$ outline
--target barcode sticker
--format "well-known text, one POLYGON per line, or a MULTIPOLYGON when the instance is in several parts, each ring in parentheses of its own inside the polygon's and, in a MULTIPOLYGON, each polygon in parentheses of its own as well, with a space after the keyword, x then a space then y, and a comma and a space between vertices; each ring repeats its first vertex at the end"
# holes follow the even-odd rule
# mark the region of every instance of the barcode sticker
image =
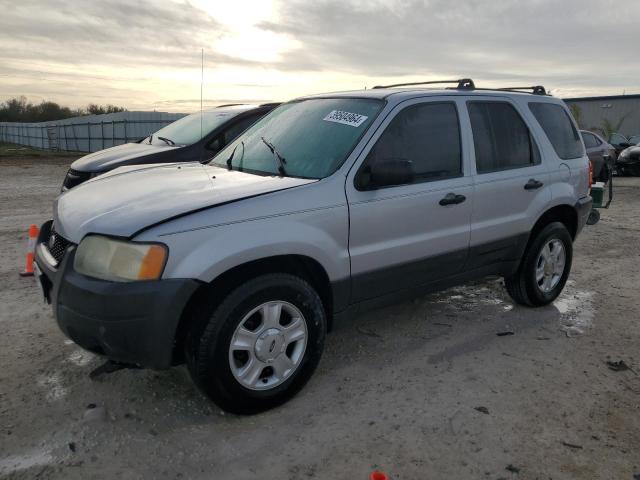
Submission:
POLYGON ((353 127, 357 127, 367 120, 368 117, 360 114, 337 110, 333 110, 322 120, 326 121, 333 122, 351 126, 353 127))

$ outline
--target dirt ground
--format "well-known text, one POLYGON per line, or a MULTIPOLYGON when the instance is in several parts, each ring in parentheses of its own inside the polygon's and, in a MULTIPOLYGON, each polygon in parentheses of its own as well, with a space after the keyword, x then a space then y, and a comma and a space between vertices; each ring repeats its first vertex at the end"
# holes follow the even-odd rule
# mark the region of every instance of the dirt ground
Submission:
POLYGON ((640 178, 617 179, 615 201, 597 226, 587 227, 576 243, 573 273, 565 292, 553 306, 532 310, 513 305, 497 279, 483 281, 360 316, 353 325, 330 334, 320 367, 306 388, 286 406, 257 416, 240 417, 222 413, 193 387, 183 366, 166 371, 124 370, 91 381, 88 374, 103 362, 65 339, 58 329, 32 278, 21 278, 28 224, 46 221, 70 160, 63 158, 0 158, 0 445, 0 478, 85 479, 99 478, 334 479, 367 479, 371 470, 380 469, 394 479, 571 479, 636 480, 640 478, 640 320, 637 297, 640 280, 640 178), (632 369, 614 372, 606 363, 622 361, 632 369))

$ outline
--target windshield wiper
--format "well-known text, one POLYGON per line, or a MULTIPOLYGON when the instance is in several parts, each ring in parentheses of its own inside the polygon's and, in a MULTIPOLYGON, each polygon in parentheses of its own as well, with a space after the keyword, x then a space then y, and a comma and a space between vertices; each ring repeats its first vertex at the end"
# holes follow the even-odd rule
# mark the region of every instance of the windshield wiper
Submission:
POLYGON ((163 141, 167 144, 171 146, 173 146, 177 144, 172 140, 168 138, 160 136, 157 137, 157 138, 163 141))
POLYGON ((278 162, 278 170, 281 176, 286 176, 286 171, 285 166, 286 162, 285 158, 279 153, 272 143, 268 141, 263 137, 261 137, 262 142, 269 148, 274 157, 278 162))
POLYGON ((236 145, 228 159, 226 161, 227 168, 232 171, 232 161, 233 159, 238 146, 242 145, 242 155, 240 159, 241 161, 244 154, 244 141, 242 141, 236 145))

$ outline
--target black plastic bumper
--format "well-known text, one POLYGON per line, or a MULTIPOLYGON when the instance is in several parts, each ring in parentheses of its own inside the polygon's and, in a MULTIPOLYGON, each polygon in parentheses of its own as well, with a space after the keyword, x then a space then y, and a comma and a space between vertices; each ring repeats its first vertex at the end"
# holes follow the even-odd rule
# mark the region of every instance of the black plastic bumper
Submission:
POLYGON ((585 225, 592 209, 593 201, 591 196, 581 198, 576 204, 575 207, 577 213, 578 219, 576 232, 576 236, 578 235, 585 225))
POLYGON ((80 346, 95 353, 101 354, 113 360, 156 369, 169 368, 172 364, 176 329, 187 302, 201 283, 191 279, 167 279, 163 280, 121 283, 94 279, 73 271, 74 246, 70 247, 57 267, 52 267, 39 246, 42 241, 39 237, 35 258, 44 278, 40 279, 45 296, 52 304, 56 320, 64 334, 80 346))

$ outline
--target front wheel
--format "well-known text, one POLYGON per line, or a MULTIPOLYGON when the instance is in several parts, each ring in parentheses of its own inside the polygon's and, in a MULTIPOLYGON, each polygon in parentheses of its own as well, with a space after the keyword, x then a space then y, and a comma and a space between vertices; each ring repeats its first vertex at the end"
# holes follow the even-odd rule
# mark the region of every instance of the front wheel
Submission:
POLYGON ((505 285, 508 292, 515 302, 528 306, 544 306, 555 300, 563 290, 571 269, 572 257, 572 238, 564 224, 557 222, 553 222, 543 228, 530 242, 525 252, 518 271, 512 276, 505 278, 505 285))
POLYGON ((213 312, 194 324, 185 343, 187 363, 191 376, 202 391, 223 409, 233 413, 252 414, 272 408, 285 402, 301 389, 314 372, 322 353, 326 330, 326 317, 322 302, 316 291, 303 279, 287 274, 270 274, 258 277, 240 286, 225 298, 213 312))

